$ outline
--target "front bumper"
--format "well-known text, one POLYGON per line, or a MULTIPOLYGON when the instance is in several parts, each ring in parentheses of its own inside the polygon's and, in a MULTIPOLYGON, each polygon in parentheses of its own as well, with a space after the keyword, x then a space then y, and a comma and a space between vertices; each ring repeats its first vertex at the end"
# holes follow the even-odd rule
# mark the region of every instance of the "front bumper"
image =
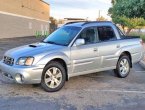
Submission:
POLYGON ((36 84, 41 82, 41 78, 44 66, 45 65, 33 66, 23 66, 15 65, 11 66, 4 64, 1 60, 0 63, 0 69, 4 76, 5 76, 10 79, 15 81, 16 83, 25 84, 36 84), (21 76, 23 77, 21 81, 17 81, 15 78, 17 77, 15 76, 21 76))

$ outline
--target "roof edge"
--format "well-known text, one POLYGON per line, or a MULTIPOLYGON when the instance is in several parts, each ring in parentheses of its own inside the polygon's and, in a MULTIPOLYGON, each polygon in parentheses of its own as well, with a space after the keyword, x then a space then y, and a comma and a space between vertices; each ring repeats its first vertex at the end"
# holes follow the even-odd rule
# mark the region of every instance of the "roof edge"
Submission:
POLYGON ((50 4, 44 1, 45 0, 39 0, 42 2, 48 5, 50 5, 50 4))

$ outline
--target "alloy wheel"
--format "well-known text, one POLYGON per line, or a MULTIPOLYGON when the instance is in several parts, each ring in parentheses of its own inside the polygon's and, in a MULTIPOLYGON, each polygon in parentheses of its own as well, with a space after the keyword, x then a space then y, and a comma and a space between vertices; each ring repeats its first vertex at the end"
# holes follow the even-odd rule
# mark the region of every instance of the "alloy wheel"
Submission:
POLYGON ((46 85, 50 88, 55 88, 59 86, 62 81, 62 74, 59 68, 55 67, 52 67, 48 69, 45 74, 44 80, 46 85))

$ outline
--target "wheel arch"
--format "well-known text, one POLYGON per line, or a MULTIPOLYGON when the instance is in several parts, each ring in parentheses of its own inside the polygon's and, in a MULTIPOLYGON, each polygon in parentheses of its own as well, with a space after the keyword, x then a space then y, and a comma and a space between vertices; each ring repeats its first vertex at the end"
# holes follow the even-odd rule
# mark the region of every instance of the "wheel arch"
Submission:
POLYGON ((64 68, 66 72, 66 80, 67 82, 69 78, 68 77, 68 72, 67 63, 65 62, 66 61, 61 58, 55 58, 53 59, 52 59, 47 63, 45 67, 52 62, 58 62, 63 65, 64 68))
POLYGON ((130 52, 129 51, 125 51, 123 52, 122 52, 119 58, 119 59, 123 56, 125 55, 129 57, 131 65, 130 63, 131 69, 132 67, 132 57, 130 52))

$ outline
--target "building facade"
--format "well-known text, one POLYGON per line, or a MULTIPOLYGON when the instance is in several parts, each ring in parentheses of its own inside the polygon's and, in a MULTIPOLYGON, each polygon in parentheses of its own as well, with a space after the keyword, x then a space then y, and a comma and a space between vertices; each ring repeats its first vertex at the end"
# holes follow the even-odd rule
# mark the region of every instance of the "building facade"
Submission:
POLYGON ((30 36, 34 36, 38 33, 36 32, 40 32, 43 34, 49 31, 49 22, 50 12, 50 8, 49 4, 41 0, 0 0, 0 38, 6 38, 21 37, 30 36))
POLYGON ((69 22, 74 22, 87 21, 87 19, 79 18, 64 18, 63 20, 62 18, 58 24, 58 27, 60 27, 69 22))

